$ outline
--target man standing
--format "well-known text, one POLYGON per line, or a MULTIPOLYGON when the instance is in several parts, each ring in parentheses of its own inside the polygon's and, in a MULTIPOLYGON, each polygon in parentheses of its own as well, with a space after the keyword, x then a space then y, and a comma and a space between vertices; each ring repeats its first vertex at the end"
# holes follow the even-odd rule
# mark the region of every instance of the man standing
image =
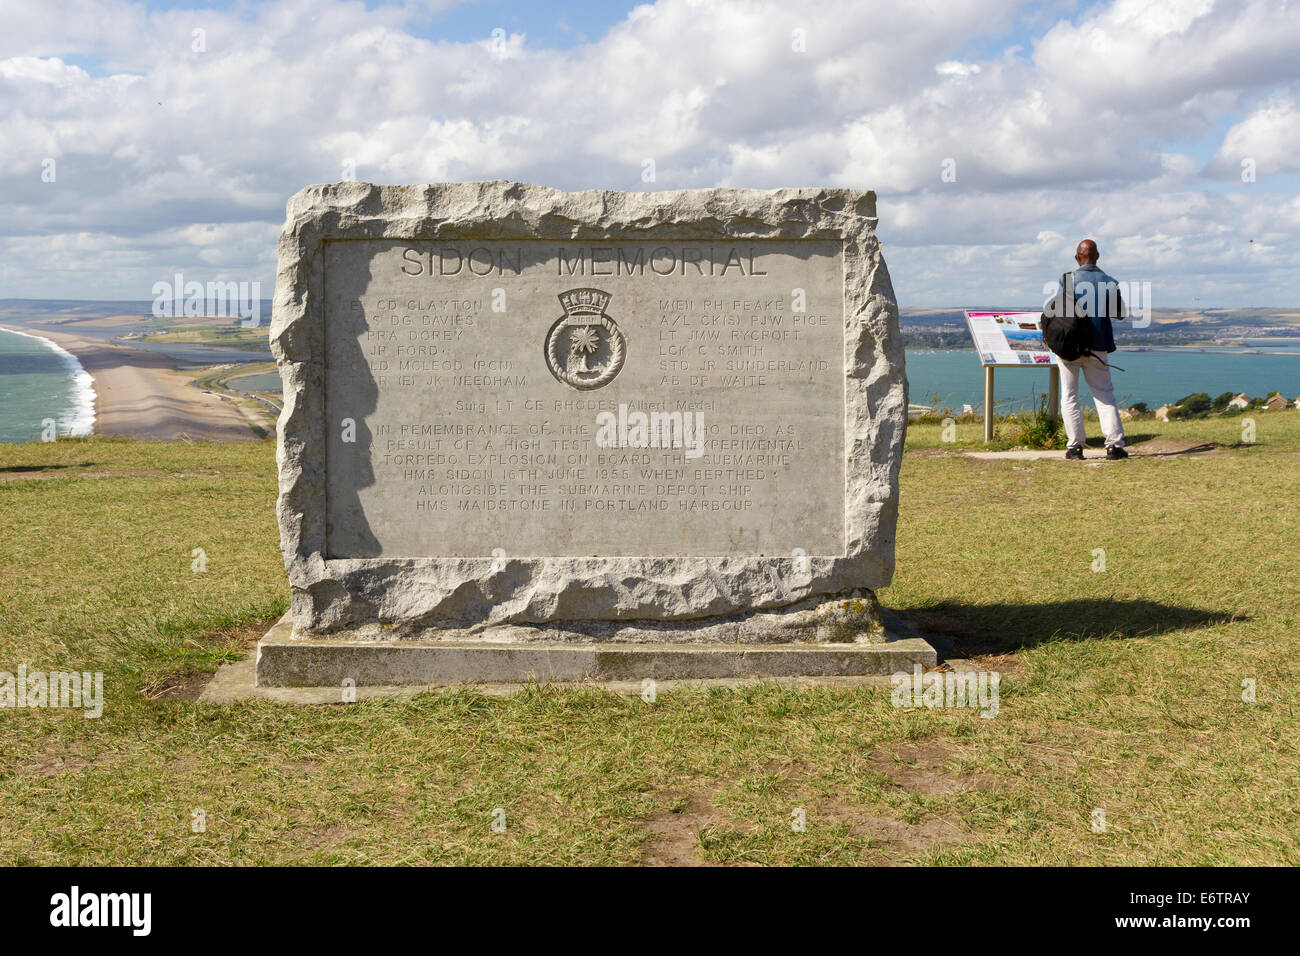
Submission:
POLYGON ((1111 319, 1123 320, 1124 314, 1117 281, 1097 266, 1099 253, 1094 240, 1084 239, 1078 244, 1075 257, 1079 267, 1072 275, 1076 305, 1090 320, 1093 327, 1091 349, 1097 355, 1085 354, 1073 362, 1054 356, 1060 370, 1061 382, 1061 411, 1067 434, 1066 459, 1082 460, 1086 433, 1079 398, 1079 378, 1081 372, 1092 393, 1105 439, 1107 459, 1116 460, 1129 457, 1124 448, 1124 432, 1115 401, 1109 366, 1102 357, 1116 350, 1111 319))

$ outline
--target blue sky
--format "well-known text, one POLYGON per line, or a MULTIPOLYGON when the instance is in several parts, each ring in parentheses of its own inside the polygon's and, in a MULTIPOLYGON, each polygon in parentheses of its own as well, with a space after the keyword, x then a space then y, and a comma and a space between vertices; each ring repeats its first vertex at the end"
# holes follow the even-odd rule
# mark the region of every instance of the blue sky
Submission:
POLYGON ((609 2, 557 3, 512 3, 501 0, 484 0, 461 5, 430 16, 427 26, 412 29, 415 34, 432 40, 470 42, 488 35, 497 27, 512 33, 525 33, 532 44, 545 48, 564 49, 598 40, 611 27, 623 20, 635 5, 609 2))
MULTIPOLYGON (((559 3, 511 2, 507 0, 476 0, 439 9, 429 4, 422 13, 417 7, 409 31, 413 35, 436 41, 469 42, 488 36, 498 27, 514 32, 527 33, 533 42, 546 47, 562 49, 600 38, 611 26, 622 20, 638 4, 596 1, 559 3)), ((258 4, 247 1, 200 3, 147 0, 141 5, 149 11, 179 11, 202 10, 222 11, 236 15, 250 15, 258 4)), ((372 12, 392 4, 365 0, 364 7, 372 12)))
POLYGON ((1123 277, 1154 283, 1158 305, 1283 306, 1300 303, 1300 65, 1300 16, 1282 0, 960 0, 907 4, 837 0, 802 6, 768 0, 660 0, 651 4, 291 0, 208 4, 75 0, 56 5, 23 0, 7 9, 0 59, 0 297, 146 298, 154 282, 180 271, 196 279, 273 282, 276 238, 286 199, 305 184, 351 176, 383 183, 511 178, 567 188, 666 189, 723 186, 847 186, 876 189, 886 256, 901 305, 974 307, 1032 302, 1084 234, 1101 242, 1104 264, 1123 277))

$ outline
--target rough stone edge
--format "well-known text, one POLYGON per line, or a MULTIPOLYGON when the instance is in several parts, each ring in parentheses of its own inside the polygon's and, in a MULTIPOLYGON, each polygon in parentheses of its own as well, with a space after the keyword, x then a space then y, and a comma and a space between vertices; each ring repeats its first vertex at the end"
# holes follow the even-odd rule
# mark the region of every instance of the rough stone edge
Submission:
POLYGON ((290 199, 278 247, 279 261, 270 338, 285 390, 276 446, 279 477, 278 518, 295 622, 301 628, 323 633, 372 621, 403 621, 413 627, 589 620, 688 619, 787 605, 809 597, 887 585, 892 578, 900 461, 907 420, 907 386, 896 302, 877 238, 874 192, 842 189, 700 190, 648 193, 588 191, 574 193, 517 183, 495 181, 411 186, 383 186, 350 182, 306 187, 290 199), (493 573, 490 559, 328 559, 324 558, 323 243, 327 238, 462 239, 472 238, 635 239, 830 239, 843 241, 844 265, 846 413, 845 556, 702 558, 518 558, 493 573), (387 608, 382 597, 394 583, 421 597, 422 607, 387 608))
POLYGON ((680 620, 647 620, 561 621, 538 624, 495 624, 456 628, 437 627, 421 629, 371 622, 324 634, 299 629, 294 636, 307 641, 319 638, 362 643, 386 643, 396 641, 453 642, 505 645, 550 644, 650 644, 735 645, 852 643, 857 644, 881 644, 888 640, 883 609, 872 591, 858 590, 839 595, 815 596, 778 608, 711 617, 680 620))

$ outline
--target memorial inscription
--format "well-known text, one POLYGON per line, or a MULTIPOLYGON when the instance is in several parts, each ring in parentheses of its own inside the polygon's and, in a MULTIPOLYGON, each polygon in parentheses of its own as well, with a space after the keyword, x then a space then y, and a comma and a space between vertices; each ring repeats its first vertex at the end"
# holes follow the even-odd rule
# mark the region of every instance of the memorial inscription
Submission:
POLYGON ((535 241, 440 243, 342 240, 325 243, 325 409, 327 419, 355 422, 355 430, 331 429, 326 453, 327 555, 337 557, 623 556, 844 554, 844 348, 842 243, 760 240, 729 247, 705 243, 618 242, 605 245, 535 241), (601 288, 571 285, 599 280, 601 288))
MULTIPOLYGON (((654 193, 568 192, 507 182, 390 186, 350 183, 308 187, 290 200, 283 232, 271 337, 286 393, 279 429, 279 524, 291 589, 293 642, 343 634, 360 641, 612 641, 705 642, 858 641, 879 631, 872 591, 890 582, 907 398, 896 305, 875 232, 875 194, 846 189, 702 190, 654 193)), ((280 669, 317 651, 270 661, 278 640, 264 644, 258 667, 279 680, 307 679, 280 669)))

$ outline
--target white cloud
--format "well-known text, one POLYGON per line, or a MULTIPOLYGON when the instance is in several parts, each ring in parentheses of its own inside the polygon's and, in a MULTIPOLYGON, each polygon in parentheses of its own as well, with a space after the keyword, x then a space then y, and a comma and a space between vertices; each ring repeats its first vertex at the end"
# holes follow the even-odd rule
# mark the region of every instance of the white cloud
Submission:
POLYGON ((965 63, 954 60, 949 60, 936 65, 935 70, 939 75, 948 76, 964 77, 981 72, 979 63, 965 63))
POLYGON ((1250 163, 1256 176, 1300 171, 1300 112, 1293 97, 1281 97, 1267 103, 1228 130, 1211 164, 1212 169, 1221 174, 1237 177, 1243 170, 1243 163, 1250 163))
POLYGON ((1094 233, 1118 271, 1175 273, 1203 292, 1246 288, 1282 304, 1295 295, 1296 197, 1266 175, 1296 171, 1299 19, 1277 0, 1212 3, 1199 0, 1116 0, 1053 22, 1070 4, 1046 8, 1047 21, 993 56, 971 55, 978 41, 1005 38, 1024 4, 963 0, 931 5, 835 2, 797 8, 771 0, 668 0, 639 6, 597 40, 562 50, 546 48, 518 30, 457 42, 426 39, 430 4, 287 0, 220 10, 148 12, 140 3, 22 4, 0 36, 0 184, 0 294, 143 298, 158 275, 222 268, 233 277, 271 283, 274 237, 286 198, 306 183, 339 180, 352 163, 357 178, 393 182, 514 177, 569 188, 674 188, 704 186, 853 185, 880 191, 881 229, 899 297, 905 304, 956 303, 969 293, 1020 303, 1062 264, 1080 233, 1094 233), (1257 158, 1261 181, 1249 189, 1232 185, 1241 155, 1257 158), (1220 128, 1234 120, 1213 160, 1192 146, 1220 128), (1205 255, 1249 279, 1197 267, 1205 255), (643 160, 655 160, 656 182, 642 183, 643 160), (204 30, 204 53, 191 49, 194 29, 204 30), (71 274, 60 262, 75 249, 79 267, 71 274), (41 181, 48 159, 56 163, 56 182, 41 181))

